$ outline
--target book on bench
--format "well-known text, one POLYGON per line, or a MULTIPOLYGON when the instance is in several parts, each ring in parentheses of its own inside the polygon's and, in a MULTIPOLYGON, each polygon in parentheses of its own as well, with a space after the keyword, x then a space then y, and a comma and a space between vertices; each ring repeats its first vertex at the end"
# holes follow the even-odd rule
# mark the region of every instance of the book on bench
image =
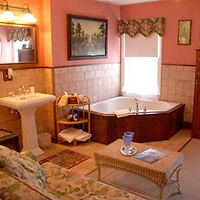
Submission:
POLYGON ((150 148, 142 152, 135 155, 135 157, 146 162, 151 164, 161 159, 166 157, 168 154, 164 152, 162 152, 152 148, 150 148))

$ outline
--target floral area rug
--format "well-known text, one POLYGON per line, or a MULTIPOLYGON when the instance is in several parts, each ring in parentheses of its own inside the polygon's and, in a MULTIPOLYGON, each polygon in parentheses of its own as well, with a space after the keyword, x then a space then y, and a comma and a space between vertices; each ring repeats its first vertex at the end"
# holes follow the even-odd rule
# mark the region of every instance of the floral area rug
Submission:
POLYGON ((63 167, 67 169, 69 169, 73 167, 90 158, 90 156, 82 154, 78 152, 73 151, 68 149, 67 149, 48 157, 40 161, 39 163, 42 164, 46 162, 51 162, 58 165, 63 167))

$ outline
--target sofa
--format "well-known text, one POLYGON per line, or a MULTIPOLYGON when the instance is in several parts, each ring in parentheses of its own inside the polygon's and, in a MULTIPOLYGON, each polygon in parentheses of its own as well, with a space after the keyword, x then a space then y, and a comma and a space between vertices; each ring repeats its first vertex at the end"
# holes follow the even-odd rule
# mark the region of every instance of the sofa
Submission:
POLYGON ((89 178, 85 177, 54 164, 49 162, 42 165, 38 163, 33 155, 29 153, 21 154, 0 145, 0 200, 56 200, 58 199, 63 200, 100 200, 144 200, 143 198, 97 181, 89 178))

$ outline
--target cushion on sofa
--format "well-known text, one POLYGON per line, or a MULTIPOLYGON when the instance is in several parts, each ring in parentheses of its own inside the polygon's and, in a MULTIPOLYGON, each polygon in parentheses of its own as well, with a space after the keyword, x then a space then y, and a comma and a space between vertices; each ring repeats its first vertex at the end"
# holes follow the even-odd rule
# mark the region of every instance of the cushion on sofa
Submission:
POLYGON ((24 155, 29 157, 35 161, 38 162, 38 160, 36 156, 36 154, 35 156, 32 152, 28 151, 24 151, 19 153, 22 155, 24 155))
MULTIPOLYGON (((0 170, 0 199, 3 200, 49 200, 48 196, 46 195, 41 194, 43 193, 36 191, 38 190, 33 189, 27 185, 22 182, 19 181, 13 177, 0 170)), ((53 198, 51 199, 55 199, 57 198, 53 198)))
POLYGON ((85 199, 90 200, 144 200, 143 198, 108 185, 86 177, 80 175, 80 174, 72 172, 59 166, 49 162, 43 164, 44 169, 46 170, 47 174, 46 184, 44 188, 46 190, 50 193, 58 197, 62 200, 81 200, 85 199))
POLYGON ((33 185, 36 187, 42 187, 45 185, 46 177, 46 173, 42 166, 37 162, 31 158, 25 155, 19 153, 6 147, 0 145, 0 168, 2 168, 13 175, 23 180, 31 185, 33 185))

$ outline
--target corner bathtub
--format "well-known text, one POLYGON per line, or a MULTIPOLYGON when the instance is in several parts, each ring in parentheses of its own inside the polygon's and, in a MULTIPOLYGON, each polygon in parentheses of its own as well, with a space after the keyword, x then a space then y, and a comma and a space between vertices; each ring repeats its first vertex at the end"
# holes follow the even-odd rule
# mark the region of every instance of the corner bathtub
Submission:
POLYGON ((182 104, 165 102, 163 101, 138 100, 140 113, 136 113, 136 102, 134 98, 128 97, 117 97, 102 101, 97 103, 91 104, 91 131, 93 136, 93 140, 104 144, 108 144, 114 141, 119 138, 122 138, 123 133, 126 131, 134 131, 134 142, 146 142, 166 140, 173 136, 176 132, 182 128, 183 121, 184 105, 182 104), (115 115, 115 111, 124 110, 129 110, 131 107, 131 115, 129 116, 119 118, 115 115), (148 111, 143 112, 145 106, 148 111))

